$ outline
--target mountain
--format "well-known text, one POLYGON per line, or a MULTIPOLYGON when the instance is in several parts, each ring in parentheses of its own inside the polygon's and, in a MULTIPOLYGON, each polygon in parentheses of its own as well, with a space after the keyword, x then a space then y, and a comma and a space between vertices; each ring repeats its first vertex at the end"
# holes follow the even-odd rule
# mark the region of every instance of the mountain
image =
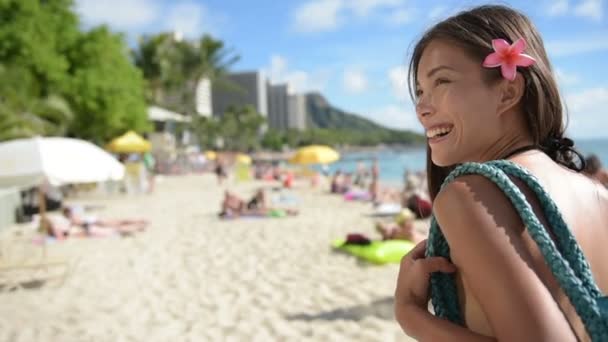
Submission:
POLYGON ((346 112, 333 106, 320 94, 320 93, 315 92, 306 94, 307 123, 308 127, 336 130, 344 130, 361 132, 382 134, 384 136, 394 137, 388 140, 392 141, 397 137, 401 137, 404 143, 422 142, 425 140, 422 135, 409 131, 388 128, 355 114, 346 112))

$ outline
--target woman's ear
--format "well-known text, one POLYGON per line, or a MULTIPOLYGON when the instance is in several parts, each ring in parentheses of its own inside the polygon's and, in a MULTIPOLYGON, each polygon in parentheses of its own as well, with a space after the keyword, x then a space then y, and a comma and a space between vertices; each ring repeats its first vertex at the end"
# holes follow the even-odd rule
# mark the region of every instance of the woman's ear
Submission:
POLYGON ((524 94, 525 80, 521 73, 517 72, 516 77, 513 81, 506 80, 502 80, 500 88, 501 93, 498 108, 498 114, 500 115, 514 108, 520 101, 524 94))

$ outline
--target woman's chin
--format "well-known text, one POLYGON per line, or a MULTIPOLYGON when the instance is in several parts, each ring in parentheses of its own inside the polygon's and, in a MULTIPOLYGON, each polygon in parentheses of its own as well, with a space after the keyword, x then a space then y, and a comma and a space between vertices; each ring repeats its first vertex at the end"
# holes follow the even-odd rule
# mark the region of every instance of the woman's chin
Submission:
POLYGON ((434 154, 431 156, 432 163, 440 167, 447 167, 453 165, 454 165, 452 158, 448 158, 447 156, 443 156, 434 154))

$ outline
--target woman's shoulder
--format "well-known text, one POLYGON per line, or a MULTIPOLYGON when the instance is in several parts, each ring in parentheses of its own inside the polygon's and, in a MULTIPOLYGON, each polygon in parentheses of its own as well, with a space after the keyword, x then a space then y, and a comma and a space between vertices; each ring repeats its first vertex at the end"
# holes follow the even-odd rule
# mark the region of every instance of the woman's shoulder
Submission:
POLYGON ((479 230, 486 222, 490 225, 509 225, 518 223, 518 215, 503 192, 489 179, 481 175, 464 175, 457 178, 443 187, 433 202, 433 210, 437 219, 443 230, 452 228, 460 230, 467 229, 479 230), (473 222, 476 224, 467 224, 473 222))

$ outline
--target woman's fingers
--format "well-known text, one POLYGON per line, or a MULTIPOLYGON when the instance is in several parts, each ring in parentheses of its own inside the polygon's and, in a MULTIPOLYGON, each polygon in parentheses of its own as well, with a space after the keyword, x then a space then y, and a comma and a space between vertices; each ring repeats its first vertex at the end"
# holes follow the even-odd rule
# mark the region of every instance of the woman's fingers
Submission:
POLYGON ((447 259, 443 257, 430 257, 426 258, 422 258, 415 261, 423 268, 424 272, 428 274, 436 272, 451 273, 456 271, 456 267, 447 259))
POLYGON ((420 259, 425 257, 426 247, 427 240, 425 239, 417 244, 404 258, 414 260, 420 259))

